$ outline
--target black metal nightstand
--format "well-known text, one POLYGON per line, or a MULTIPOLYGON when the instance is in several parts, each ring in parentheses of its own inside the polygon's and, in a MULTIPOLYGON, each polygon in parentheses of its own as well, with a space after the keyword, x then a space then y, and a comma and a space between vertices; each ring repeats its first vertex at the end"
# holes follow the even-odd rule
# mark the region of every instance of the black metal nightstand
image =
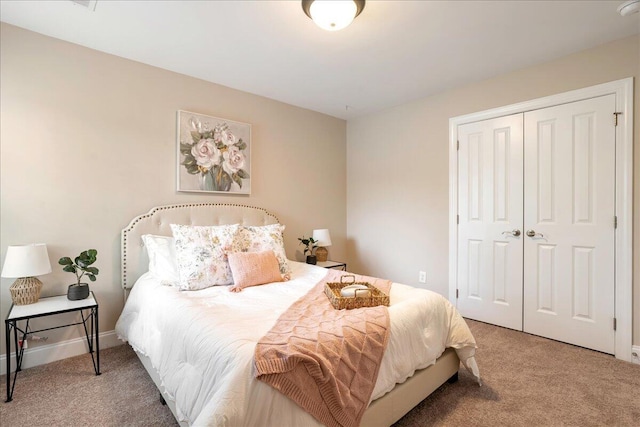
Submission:
POLYGON ((22 305, 12 305, 5 320, 6 358, 6 402, 11 402, 18 373, 21 369, 24 355, 24 345, 18 345, 25 341, 30 334, 76 325, 83 325, 88 346, 92 359, 96 375, 100 375, 98 320, 98 303, 91 291, 87 299, 72 301, 68 300, 66 295, 42 298, 34 304, 22 305), (80 312, 82 320, 77 322, 54 327, 35 330, 30 330, 29 323, 31 319, 76 311, 80 312), (12 380, 11 375, 11 331, 13 331, 13 338, 15 350, 16 368, 12 380), (26 322, 23 328, 18 325, 21 320, 26 322), (21 335, 20 341, 17 335, 19 331, 21 335), (86 326, 89 321, 89 330, 86 326), (85 316, 85 310, 89 312, 85 316))

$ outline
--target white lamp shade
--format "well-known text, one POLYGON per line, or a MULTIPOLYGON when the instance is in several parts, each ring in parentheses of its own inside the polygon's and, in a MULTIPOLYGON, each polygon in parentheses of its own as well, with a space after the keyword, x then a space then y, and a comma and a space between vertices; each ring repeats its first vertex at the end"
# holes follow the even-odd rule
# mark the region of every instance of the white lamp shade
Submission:
POLYGON ((357 11, 357 5, 351 0, 315 0, 309 8, 309 12, 314 22, 320 27, 328 31, 336 31, 347 27, 355 18, 357 11))
POLYGON ((329 230, 327 229, 316 229, 318 230, 313 230, 313 236, 312 234, 313 239, 317 241, 317 246, 321 247, 325 247, 333 245, 332 244, 329 230))
POLYGON ((42 243, 14 246, 8 246, 1 276, 7 278, 19 278, 39 276, 49 273, 52 271, 47 249, 46 244, 42 243))

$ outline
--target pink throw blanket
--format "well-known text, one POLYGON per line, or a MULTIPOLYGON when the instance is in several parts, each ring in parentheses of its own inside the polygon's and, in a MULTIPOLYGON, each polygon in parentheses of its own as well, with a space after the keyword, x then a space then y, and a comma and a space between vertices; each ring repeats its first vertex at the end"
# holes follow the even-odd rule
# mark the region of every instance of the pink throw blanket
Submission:
MULTIPOLYGON (((381 306, 347 310, 335 310, 324 293, 324 282, 339 282, 343 272, 329 270, 326 277, 282 314, 275 325, 257 344, 255 354, 255 376, 285 394, 321 422, 330 427, 354 427, 358 426, 367 407, 376 382, 381 361, 389 339, 390 320, 387 307, 381 306)), ((356 276, 356 282, 368 282, 389 295, 391 281, 364 276, 356 276)))

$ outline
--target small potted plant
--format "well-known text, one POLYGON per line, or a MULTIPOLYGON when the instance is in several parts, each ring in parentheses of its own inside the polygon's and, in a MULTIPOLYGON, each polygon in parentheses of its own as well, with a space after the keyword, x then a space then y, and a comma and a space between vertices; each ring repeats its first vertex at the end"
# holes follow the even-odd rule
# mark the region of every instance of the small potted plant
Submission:
POLYGON ((68 286, 67 298, 70 300, 79 300, 87 298, 89 295, 89 285, 86 283, 81 283, 82 277, 86 275, 90 281, 94 282, 99 272, 98 268, 90 266, 96 261, 97 255, 97 250, 93 249, 89 249, 80 253, 80 255, 73 260, 68 257, 63 257, 59 259, 58 263, 63 266, 63 271, 74 273, 78 282, 68 286))
POLYGON ((310 254, 306 256, 306 263, 315 265, 317 262, 317 258, 315 254, 314 255, 314 251, 317 247, 317 240, 314 240, 313 237, 306 238, 303 236, 302 238, 298 238, 301 244, 305 246, 303 253, 305 256, 308 252, 310 254))

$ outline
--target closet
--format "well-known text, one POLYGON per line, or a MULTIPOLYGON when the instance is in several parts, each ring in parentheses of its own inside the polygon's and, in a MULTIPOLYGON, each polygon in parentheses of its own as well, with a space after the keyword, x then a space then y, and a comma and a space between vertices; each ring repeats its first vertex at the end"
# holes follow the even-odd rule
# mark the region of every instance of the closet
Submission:
POLYGON ((616 236, 616 94, 607 94, 577 101, 457 125, 457 177, 455 257, 456 305, 464 317, 519 330, 608 353, 615 354, 616 236))

